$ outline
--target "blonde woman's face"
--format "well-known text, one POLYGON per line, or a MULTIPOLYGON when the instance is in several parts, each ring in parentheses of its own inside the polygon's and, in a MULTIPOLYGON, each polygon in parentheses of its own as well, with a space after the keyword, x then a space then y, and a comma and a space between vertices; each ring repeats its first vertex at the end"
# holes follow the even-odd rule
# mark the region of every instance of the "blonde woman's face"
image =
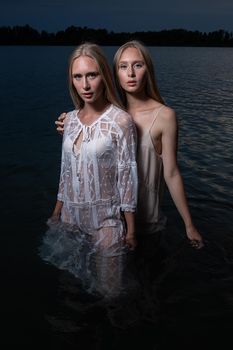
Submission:
POLYGON ((124 90, 128 93, 136 93, 140 92, 144 89, 146 81, 147 70, 145 62, 141 53, 138 49, 134 48, 126 48, 120 57, 117 68, 117 73, 119 82, 123 90, 124 90))
POLYGON ((86 56, 81 56, 75 59, 73 63, 71 72, 72 76, 72 81, 75 88, 78 94, 84 102, 89 104, 94 103, 100 100, 103 96, 104 85, 103 80, 99 72, 99 68, 95 60, 90 57, 86 56))

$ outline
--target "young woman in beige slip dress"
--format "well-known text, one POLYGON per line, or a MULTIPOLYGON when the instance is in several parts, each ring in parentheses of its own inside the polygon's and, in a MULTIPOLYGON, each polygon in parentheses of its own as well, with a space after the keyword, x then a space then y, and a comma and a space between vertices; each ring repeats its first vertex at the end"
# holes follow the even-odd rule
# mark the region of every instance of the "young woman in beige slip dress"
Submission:
POLYGON ((156 85, 152 60, 146 47, 137 41, 131 41, 121 46, 117 51, 114 57, 114 75, 117 88, 123 104, 128 113, 132 116, 137 128, 138 140, 137 160, 139 184, 138 189, 138 202, 136 214, 136 234, 138 241, 135 260, 138 279, 142 288, 143 308, 145 315, 149 314, 151 319, 156 319, 158 312, 157 283, 157 274, 161 268, 161 250, 160 239, 166 221, 161 211, 164 185, 165 183, 178 210, 184 222, 187 237, 194 248, 199 249, 203 246, 202 238, 192 221, 186 197, 182 178, 177 163, 177 147, 178 129, 175 111, 165 104, 156 85))
POLYGON ((162 194, 162 189, 161 182, 165 182, 173 200, 184 222, 187 237, 192 245, 197 249, 203 247, 203 241, 200 234, 194 225, 192 219, 189 209, 186 196, 182 177, 177 162, 177 150, 178 128, 176 114, 172 108, 166 106, 160 94, 156 84, 152 59, 146 47, 138 41, 130 41, 121 46, 117 51, 114 57, 114 74, 116 85, 119 95, 126 110, 132 117, 136 125, 138 134, 138 156, 137 160, 139 177, 139 189, 138 206, 136 214, 136 221, 140 223, 141 228, 136 228, 138 236, 140 235, 144 236, 149 232, 159 232, 162 220, 160 210, 162 194), (149 194, 148 185, 153 187, 155 195, 149 194), (142 182, 145 189, 145 196, 140 188, 142 182), (150 137, 145 144, 146 134, 150 137), (150 156, 146 161, 146 154, 150 156))

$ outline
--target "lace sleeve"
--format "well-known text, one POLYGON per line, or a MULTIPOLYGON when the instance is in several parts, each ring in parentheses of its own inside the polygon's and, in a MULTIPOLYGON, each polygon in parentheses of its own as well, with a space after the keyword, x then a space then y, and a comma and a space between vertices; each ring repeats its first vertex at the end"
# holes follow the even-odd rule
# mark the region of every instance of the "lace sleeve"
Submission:
POLYGON ((64 201, 64 187, 65 177, 64 179, 65 170, 64 153, 63 146, 64 140, 64 136, 63 134, 62 149, 61 161, 60 172, 60 177, 58 190, 57 199, 61 201, 64 201))
POLYGON ((120 194, 121 202, 121 210, 134 212, 136 210, 137 200, 138 179, 137 176, 136 151, 136 129, 134 124, 130 116, 126 113, 125 117, 121 117, 120 122, 120 131, 118 134, 118 189, 120 194))
POLYGON ((70 121, 71 113, 67 113, 67 114, 64 125, 64 130, 62 142, 61 160, 60 173, 60 177, 58 190, 57 199, 61 201, 64 201, 64 190, 65 178, 66 166, 65 157, 64 146, 63 148, 64 143, 68 130, 70 126, 70 121))

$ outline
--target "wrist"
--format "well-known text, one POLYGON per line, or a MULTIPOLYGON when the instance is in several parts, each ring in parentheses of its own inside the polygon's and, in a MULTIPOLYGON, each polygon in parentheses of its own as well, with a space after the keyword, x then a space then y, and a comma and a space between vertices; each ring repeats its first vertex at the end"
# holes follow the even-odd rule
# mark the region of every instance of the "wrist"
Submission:
POLYGON ((131 237, 135 238, 136 234, 135 232, 127 232, 126 236, 127 234, 127 237, 131 237))
POLYGON ((193 227, 194 225, 192 221, 193 220, 187 220, 189 221, 185 222, 185 226, 187 230, 193 227))
POLYGON ((59 218, 60 216, 60 212, 53 212, 51 216, 52 217, 53 217, 56 218, 54 217, 59 218))

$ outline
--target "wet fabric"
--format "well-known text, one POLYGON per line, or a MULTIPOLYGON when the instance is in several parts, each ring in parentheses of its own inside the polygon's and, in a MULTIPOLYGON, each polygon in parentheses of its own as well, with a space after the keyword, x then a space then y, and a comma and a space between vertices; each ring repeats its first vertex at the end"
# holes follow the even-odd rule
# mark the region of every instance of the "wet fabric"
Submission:
POLYGON ((126 229, 122 214, 123 211, 135 212, 137 201, 137 182, 136 149, 136 130, 131 117, 121 109, 111 105, 95 122, 88 126, 81 123, 79 116, 79 111, 75 110, 67 114, 63 139, 61 168, 58 198, 63 204, 61 215, 61 222, 48 221, 49 229, 45 235, 40 252, 42 258, 60 268, 67 270, 82 280, 88 291, 112 297, 122 292, 124 270, 126 266, 125 262, 128 252, 125 241, 126 229))
POLYGON ((137 119, 139 114, 141 114, 140 118, 145 117, 145 113, 153 116, 151 125, 148 129, 142 128, 138 136, 138 148, 137 152, 138 172, 139 183, 138 194, 138 205, 136 218, 137 220, 137 231, 139 235, 144 235, 154 233, 163 229, 164 229, 167 220, 161 211, 161 201, 163 196, 164 190, 163 164, 161 156, 156 151, 151 136, 151 130, 154 124, 160 111, 164 106, 149 111, 137 112, 137 119))

